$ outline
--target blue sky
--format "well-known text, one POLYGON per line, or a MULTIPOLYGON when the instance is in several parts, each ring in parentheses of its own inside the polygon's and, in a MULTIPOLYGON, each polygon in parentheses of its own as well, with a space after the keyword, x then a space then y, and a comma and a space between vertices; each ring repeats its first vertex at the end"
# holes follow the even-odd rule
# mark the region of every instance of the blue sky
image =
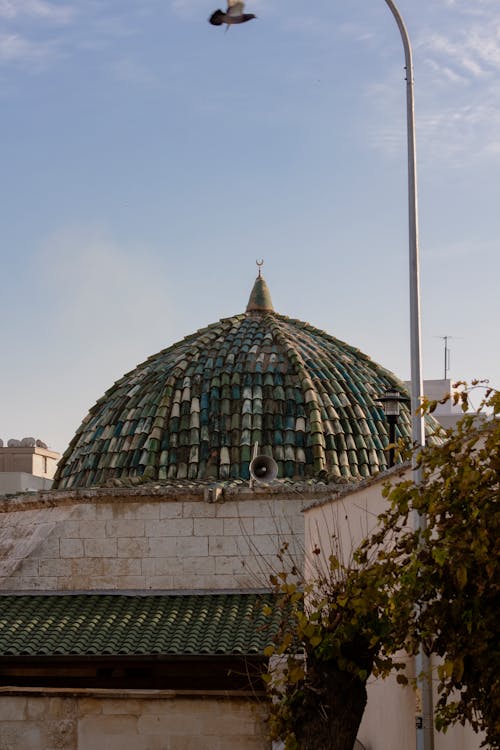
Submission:
MULTIPOLYGON (((265 258, 264 274, 278 312, 310 322, 357 347, 404 379, 410 377, 404 61, 399 32, 384 0, 254 0, 246 5, 259 19, 225 32, 206 23, 218 0, 0 0, 1 298, 0 438, 36 436, 63 451, 89 408, 114 381, 145 358, 206 324, 244 310, 256 274, 255 259, 265 258)), ((422 281, 423 369, 425 378, 443 377, 443 335, 451 336, 451 378, 486 378, 500 386, 499 318, 500 234, 500 7, 497 0, 399 0, 414 50, 422 281)))

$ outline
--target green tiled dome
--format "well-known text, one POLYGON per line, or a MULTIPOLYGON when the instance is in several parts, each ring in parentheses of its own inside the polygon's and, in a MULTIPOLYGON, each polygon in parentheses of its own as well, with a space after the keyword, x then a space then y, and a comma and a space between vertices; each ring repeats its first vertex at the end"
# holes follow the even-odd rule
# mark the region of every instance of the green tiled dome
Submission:
MULTIPOLYGON (((403 388, 402 383, 360 351, 303 322, 275 313, 267 286, 259 272, 245 313, 216 322, 153 356, 116 382, 88 413, 60 462, 54 486, 60 488, 87 487, 119 480, 125 483, 143 481, 248 479, 253 446, 258 442, 259 452, 272 456, 278 465, 278 477, 300 480, 309 477, 367 477, 386 468, 387 425, 381 405, 375 400, 389 387, 403 388)), ((412 429, 408 408, 404 407, 398 423, 399 434, 409 438, 412 429)))

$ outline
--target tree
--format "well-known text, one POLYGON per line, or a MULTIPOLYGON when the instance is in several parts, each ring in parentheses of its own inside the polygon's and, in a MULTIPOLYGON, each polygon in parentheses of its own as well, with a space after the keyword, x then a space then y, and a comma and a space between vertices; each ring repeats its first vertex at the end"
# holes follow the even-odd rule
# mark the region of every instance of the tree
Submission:
MULTIPOLYGON (((403 666, 394 655, 403 647, 411 656, 422 645, 426 654, 441 657, 437 672, 439 682, 435 721, 437 729, 444 730, 452 724, 469 722, 475 730, 484 730, 488 746, 500 750, 500 661, 499 604, 500 569, 496 547, 500 522, 498 503, 500 468, 500 392, 487 388, 477 414, 465 416, 442 444, 422 450, 417 457, 423 476, 418 486, 409 480, 385 488, 389 509, 380 517, 379 527, 344 564, 340 554, 330 554, 326 570, 318 564, 318 574, 302 588, 284 572, 271 578, 283 601, 283 625, 276 643, 267 654, 281 656, 280 667, 269 672, 267 679, 273 698, 271 713, 271 735, 284 740, 286 750, 352 750, 366 703, 366 682, 371 673, 383 676, 403 666), (417 512, 427 523, 415 530, 412 517, 417 512)), ((456 397, 467 411, 471 390, 462 383, 456 397)), ((428 402, 423 408, 432 412, 437 402, 428 402)), ((398 682, 408 682, 404 674, 398 674, 398 682)), ((472 391, 482 384, 473 382, 472 391)))
MULTIPOLYGON (((391 507, 381 519, 380 531, 367 543, 367 550, 393 536, 397 539, 391 548, 385 548, 379 559, 390 563, 389 571, 397 563, 404 572, 400 585, 394 588, 394 603, 410 597, 415 607, 407 625, 405 644, 409 653, 415 653, 420 642, 428 655, 435 654, 443 661, 438 667, 438 700, 435 710, 436 728, 444 730, 452 724, 469 722, 475 730, 483 730, 490 748, 500 748, 500 569, 498 547, 500 524, 500 392, 474 380, 471 389, 464 383, 456 384, 460 389, 455 396, 467 411, 471 393, 482 387, 486 390, 476 414, 464 416, 442 445, 425 450, 419 457, 423 481, 418 487, 407 481, 385 491, 391 507), (408 529, 411 511, 416 511, 426 520, 425 527, 419 533, 408 529)), ((430 402, 425 407, 432 412, 437 402, 430 402)))
POLYGON ((300 587, 285 571, 270 578, 281 598, 283 615, 282 626, 274 646, 267 648, 267 656, 277 657, 266 678, 272 698, 270 723, 271 738, 284 740, 286 750, 352 750, 367 701, 366 684, 371 674, 386 675, 390 670, 404 667, 390 656, 398 649, 395 639, 397 632, 394 626, 391 588, 384 578, 391 563, 387 560, 383 565, 368 559, 363 551, 363 561, 356 551, 347 563, 342 562, 340 551, 329 556, 325 570, 321 563, 321 550, 314 551, 318 558, 317 573, 313 580, 300 587))

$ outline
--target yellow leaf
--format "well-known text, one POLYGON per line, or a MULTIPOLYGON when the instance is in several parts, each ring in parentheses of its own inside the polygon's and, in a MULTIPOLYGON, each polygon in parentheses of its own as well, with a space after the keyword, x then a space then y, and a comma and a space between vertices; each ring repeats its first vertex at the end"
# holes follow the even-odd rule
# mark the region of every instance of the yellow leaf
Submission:
POLYGON ((456 572, 456 577, 459 587, 463 589, 465 586, 467 582, 467 571, 466 567, 462 565, 462 566, 457 567, 456 572))
POLYGON ((303 679, 305 675, 303 666, 297 665, 289 669, 288 676, 288 680, 291 684, 295 684, 303 679))

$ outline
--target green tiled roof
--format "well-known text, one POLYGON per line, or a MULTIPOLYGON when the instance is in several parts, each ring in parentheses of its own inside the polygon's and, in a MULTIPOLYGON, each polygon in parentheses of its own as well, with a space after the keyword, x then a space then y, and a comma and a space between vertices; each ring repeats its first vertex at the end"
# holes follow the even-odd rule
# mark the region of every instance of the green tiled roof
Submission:
POLYGON ((192 656, 212 656, 221 655, 262 656, 266 646, 272 643, 282 615, 273 594, 155 595, 148 596, 99 594, 74 595, 0 595, 0 656, 151 656, 155 655, 192 656), (265 614, 262 608, 268 605, 275 614, 265 614))
MULTIPOLYGON (((259 443, 259 452, 272 456, 278 465, 278 477, 299 480, 325 473, 330 478, 343 477, 347 479, 367 477, 387 468, 384 449, 388 442, 388 428, 381 404, 376 400, 388 388, 405 389, 394 375, 351 346, 306 323, 274 313, 265 280, 259 275, 252 291, 247 312, 216 322, 153 356, 116 382, 88 413, 59 463, 54 488, 90 487, 118 481, 210 480, 248 479, 253 446, 259 443)), ((408 407, 404 406, 398 424, 399 437, 411 438, 411 422, 408 407)))

